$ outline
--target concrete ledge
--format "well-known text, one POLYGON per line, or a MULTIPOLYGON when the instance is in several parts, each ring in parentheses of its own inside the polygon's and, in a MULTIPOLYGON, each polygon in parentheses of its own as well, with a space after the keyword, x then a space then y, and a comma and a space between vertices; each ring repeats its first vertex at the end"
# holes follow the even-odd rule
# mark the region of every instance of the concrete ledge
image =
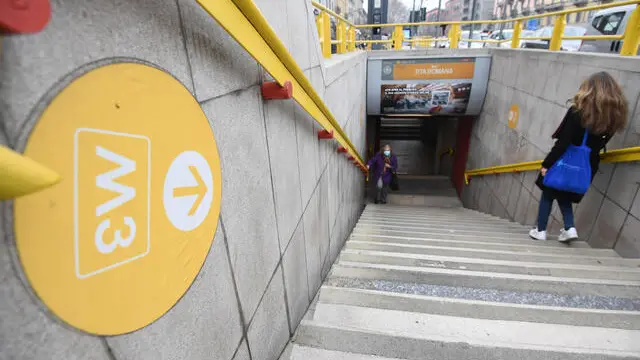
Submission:
POLYGON ((415 50, 402 50, 398 51, 394 50, 387 50, 371 51, 367 53, 369 59, 400 58, 404 57, 408 58, 415 57, 444 56, 454 57, 477 56, 490 56, 491 52, 489 48, 453 49, 429 48, 431 49, 415 50))
POLYGON ((490 48, 489 54, 493 56, 504 56, 508 57, 521 56, 533 59, 542 59, 548 61, 560 61, 591 66, 595 68, 604 67, 621 71, 626 71, 637 72, 640 67, 640 57, 634 56, 621 56, 616 54, 600 53, 574 52, 560 51, 562 52, 554 52, 546 50, 524 49, 498 48, 490 48))
POLYGON ((359 51, 345 54, 333 54, 331 58, 324 60, 324 65, 326 72, 325 85, 327 88, 334 82, 352 68, 359 64, 366 66, 366 52, 359 51))
POLYGON ((479 319, 517 321, 584 326, 615 328, 633 330, 640 330, 640 312, 634 311, 621 311, 573 308, 488 302, 482 301, 435 297, 407 294, 401 294, 370 290, 323 286, 321 290, 320 301, 326 304, 337 304, 431 314, 463 317, 479 319))

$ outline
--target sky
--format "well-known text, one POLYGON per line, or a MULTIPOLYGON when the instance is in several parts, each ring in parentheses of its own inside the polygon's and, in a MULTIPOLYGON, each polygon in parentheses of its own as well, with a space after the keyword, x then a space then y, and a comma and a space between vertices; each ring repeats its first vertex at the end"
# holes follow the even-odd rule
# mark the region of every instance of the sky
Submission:
MULTIPOLYGON (((423 7, 426 7, 428 11, 429 10, 433 9, 438 7, 438 0, 423 0, 423 7)), ((413 5, 413 0, 401 0, 407 7, 410 11, 412 9, 413 5)), ((368 11, 367 6, 368 8, 368 0, 364 0, 364 8, 368 11)), ((416 5, 415 5, 418 10, 421 0, 415 0, 416 5)), ((442 0, 442 2, 441 6, 443 7, 447 0, 442 0)))

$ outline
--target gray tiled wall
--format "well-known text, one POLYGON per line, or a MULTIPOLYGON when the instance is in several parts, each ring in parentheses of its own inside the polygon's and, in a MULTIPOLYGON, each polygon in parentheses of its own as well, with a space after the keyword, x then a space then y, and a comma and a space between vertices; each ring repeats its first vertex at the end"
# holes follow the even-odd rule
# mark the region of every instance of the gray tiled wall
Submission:
MULTIPOLYGON (((0 143, 21 150, 40 110, 59 89, 60 79, 93 61, 114 62, 116 57, 128 57, 149 62, 176 76, 197 99, 211 124, 219 149, 223 174, 222 211, 212 248, 203 267, 187 293, 165 315, 147 327, 127 335, 104 338, 87 335, 65 326, 37 303, 27 283, 21 282, 21 269, 16 257, 10 204, 2 202, 0 237, 0 288, 0 358, 26 360, 119 359, 205 359, 277 359, 301 319, 362 210, 364 176, 337 151, 335 141, 317 141, 318 124, 294 101, 263 102, 260 92, 261 68, 227 33, 206 14, 194 0, 168 0, 121 2, 52 1, 52 21, 41 34, 3 37, 0 70, 0 143)), ((319 50, 318 38, 310 0, 255 0, 262 11, 360 152, 365 150, 363 113, 366 57, 363 53, 335 57, 325 65, 319 50)))
MULTIPOLYGON (((559 124, 567 109, 566 101, 576 92, 581 82, 594 72, 607 70, 619 81, 629 102, 629 121, 625 130, 613 138, 608 147, 613 149, 640 145, 640 58, 595 54, 499 49, 492 49, 492 65, 488 91, 482 114, 474 123, 467 169, 472 169, 542 159, 554 144, 550 136, 559 124), (509 129, 507 118, 511 104, 518 104, 520 111, 519 121, 515 129, 509 129)), ((640 199, 637 195, 640 187, 640 164, 635 163, 603 164, 585 198, 576 208, 576 224, 582 239, 588 241, 593 247, 612 248, 623 256, 640 258, 640 199)), ((464 191, 463 199, 466 206, 532 226, 536 221, 540 191, 534 184, 536 172, 475 177, 464 191)), ((557 234, 564 223, 556 205, 549 223, 551 232, 557 234)))

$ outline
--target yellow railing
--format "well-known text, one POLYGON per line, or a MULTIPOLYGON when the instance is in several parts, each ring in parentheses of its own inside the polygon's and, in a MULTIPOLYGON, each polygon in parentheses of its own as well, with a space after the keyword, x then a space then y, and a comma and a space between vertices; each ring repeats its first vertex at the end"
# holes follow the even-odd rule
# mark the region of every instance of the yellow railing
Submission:
MULTIPOLYGON (((534 161, 497 166, 465 171, 465 183, 468 184, 471 178, 477 176, 489 175, 505 173, 516 173, 528 171, 535 171, 540 170, 543 160, 534 161)), ((625 162, 640 161, 640 147, 631 147, 629 148, 619 149, 600 154, 602 163, 616 163, 625 162)))
MULTIPOLYGON (((640 4, 640 0, 629 0, 604 4, 515 18, 499 20, 458 21, 452 22, 427 22, 355 25, 313 0, 312 5, 318 9, 319 13, 316 18, 323 55, 328 59, 331 55, 331 39, 330 16, 334 16, 337 22, 337 28, 338 53, 344 53, 344 49, 351 51, 355 50, 355 46, 347 48, 346 43, 352 44, 355 37, 355 29, 379 27, 393 27, 393 34, 391 40, 382 40, 387 44, 391 44, 395 50, 401 50, 404 42, 415 44, 415 39, 404 39, 403 27, 440 26, 445 25, 449 27, 448 37, 443 39, 434 39, 433 42, 440 41, 449 41, 449 48, 457 48, 461 38, 461 29, 462 25, 514 23, 512 39, 499 41, 493 40, 461 40, 465 42, 497 43, 510 42, 511 48, 519 48, 521 40, 549 40, 549 51, 561 51, 562 40, 623 40, 620 55, 627 56, 636 55, 640 44, 640 5, 633 11, 627 23, 624 35, 570 36, 564 36, 567 15, 574 13, 593 11, 627 5, 640 4), (545 38, 522 38, 521 32, 526 21, 546 17, 555 17, 553 32, 551 37, 545 38), (344 33, 347 26, 354 35, 346 40, 344 33)), ((370 44, 375 42, 358 40, 357 43, 365 43, 370 44)))
POLYGON ((51 186, 59 182, 61 178, 57 173, 30 159, 4 146, 0 146, 0 200, 6 200, 33 193, 51 186))
POLYGON ((293 86, 293 98, 314 118, 316 122, 333 135, 337 142, 346 149, 348 155, 353 157, 360 167, 364 170, 364 162, 361 156, 326 105, 319 96, 294 59, 252 0, 196 0, 206 12, 210 15, 275 79, 281 86, 290 81, 293 86))
POLYGON ((329 58, 331 55, 331 44, 337 44, 337 53, 342 54, 350 51, 354 51, 356 47, 356 34, 355 25, 335 12, 316 2, 312 3, 320 12, 316 17, 316 24, 318 31, 322 53, 325 58, 329 58), (331 34, 331 29, 330 16, 332 16, 337 20, 336 29, 336 39, 332 41, 331 34))

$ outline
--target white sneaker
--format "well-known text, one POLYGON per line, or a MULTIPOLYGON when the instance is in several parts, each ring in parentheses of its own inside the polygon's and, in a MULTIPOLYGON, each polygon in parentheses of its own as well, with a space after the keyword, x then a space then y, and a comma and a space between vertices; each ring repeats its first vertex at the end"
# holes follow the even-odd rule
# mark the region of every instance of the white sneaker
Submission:
POLYGON ((544 241, 547 239, 547 235, 546 231, 539 231, 537 230, 539 229, 535 228, 531 230, 530 230, 529 234, 532 239, 537 240, 544 241))
POLYGON ((564 229, 563 229, 558 237, 558 241, 563 242, 570 242, 570 241, 578 239, 578 235, 577 230, 573 227, 565 231, 564 229))

